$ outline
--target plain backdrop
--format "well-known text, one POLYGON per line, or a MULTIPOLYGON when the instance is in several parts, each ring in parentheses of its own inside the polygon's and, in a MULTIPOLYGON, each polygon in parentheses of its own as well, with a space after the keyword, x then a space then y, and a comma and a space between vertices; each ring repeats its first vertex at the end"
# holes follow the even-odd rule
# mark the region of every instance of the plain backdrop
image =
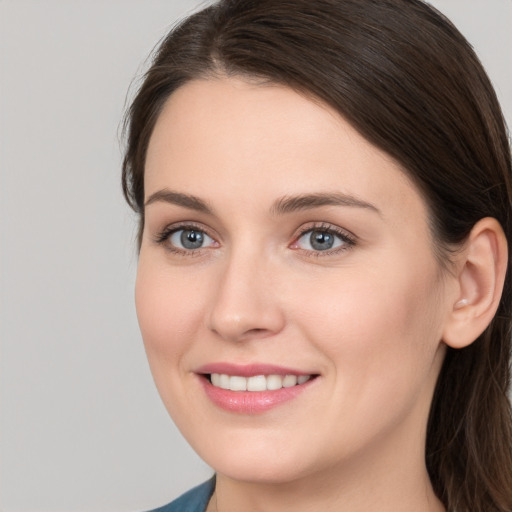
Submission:
MULTIPOLYGON (((142 511, 167 502, 191 486, 208 478, 211 472, 183 441, 159 400, 146 361, 134 311, 133 288, 137 261, 134 239, 136 221, 121 197, 119 128, 130 83, 146 69, 148 53, 176 20, 200 5, 193 0, 0 0, 0 467, 0 510, 4 512, 93 512, 142 511)), ((477 50, 496 87, 510 125, 512 121, 512 0, 437 0, 433 3, 455 22, 477 50)))

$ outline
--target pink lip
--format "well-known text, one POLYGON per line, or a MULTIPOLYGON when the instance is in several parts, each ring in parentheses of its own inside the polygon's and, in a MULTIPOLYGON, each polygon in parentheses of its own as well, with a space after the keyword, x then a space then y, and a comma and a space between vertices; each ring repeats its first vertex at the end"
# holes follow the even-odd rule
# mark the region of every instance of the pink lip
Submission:
POLYGON ((220 362, 205 365, 195 370, 195 373, 202 374, 211 374, 213 373, 224 374, 248 377, 260 375, 298 375, 310 375, 310 373, 289 368, 268 364, 261 364, 257 363, 244 365, 240 365, 231 363, 220 362))
POLYGON ((217 406, 224 410, 234 413, 252 415, 259 414, 292 400, 310 387, 316 379, 312 378, 303 384, 277 390, 256 392, 226 390, 212 385, 205 375, 215 373, 249 377, 259 375, 310 375, 309 373, 273 365, 262 364, 239 365, 228 363, 213 363, 201 367, 196 372, 207 397, 217 406))

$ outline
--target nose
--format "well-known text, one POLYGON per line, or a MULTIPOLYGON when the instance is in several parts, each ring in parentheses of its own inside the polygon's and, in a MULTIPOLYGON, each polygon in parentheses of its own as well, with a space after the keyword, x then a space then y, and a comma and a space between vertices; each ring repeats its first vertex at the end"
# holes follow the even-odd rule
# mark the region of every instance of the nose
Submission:
POLYGON ((231 341, 242 341, 252 339, 265 338, 276 334, 283 329, 285 322, 285 316, 280 304, 277 290, 276 281, 279 277, 279 272, 260 257, 250 257, 239 253, 238 257, 233 256, 227 261, 223 262, 223 267, 219 272, 216 289, 212 299, 208 323, 208 328, 221 338, 231 341))

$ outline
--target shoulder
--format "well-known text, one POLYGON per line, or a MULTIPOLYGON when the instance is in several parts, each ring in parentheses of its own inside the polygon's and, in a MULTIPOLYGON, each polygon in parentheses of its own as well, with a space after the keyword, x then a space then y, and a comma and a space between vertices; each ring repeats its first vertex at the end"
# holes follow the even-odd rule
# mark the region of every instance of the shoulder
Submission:
POLYGON ((185 493, 175 500, 168 504, 153 510, 150 512, 204 512, 210 499, 215 487, 215 476, 213 478, 194 488, 185 493))

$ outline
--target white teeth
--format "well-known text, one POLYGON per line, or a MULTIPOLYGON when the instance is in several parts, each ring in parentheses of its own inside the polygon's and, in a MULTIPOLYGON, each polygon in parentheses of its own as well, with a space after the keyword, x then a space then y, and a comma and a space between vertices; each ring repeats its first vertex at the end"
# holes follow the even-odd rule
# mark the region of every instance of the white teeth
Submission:
POLYGON ((302 375, 297 377, 296 375, 287 375, 283 376, 279 375, 260 375, 247 378, 240 376, 232 376, 225 374, 219 374, 213 373, 211 376, 211 382, 213 386, 234 391, 255 391, 276 390, 303 384, 311 379, 311 375, 302 375))
POLYGON ((267 388, 267 384, 266 379, 264 375, 261 375, 257 376, 251 377, 247 379, 247 390, 250 391, 265 391, 267 388))
POLYGON ((293 375, 286 375, 283 380, 283 387, 292 387, 296 385, 297 383, 297 376, 293 375))
POLYGON ((233 391, 245 391, 247 388, 247 380, 245 377, 237 376, 231 376, 230 378, 230 382, 229 389, 233 391))
POLYGON ((266 378, 267 390, 277 390, 282 388, 282 383, 283 379, 281 376, 277 375, 270 375, 266 378))
POLYGON ((230 378, 228 375, 224 374, 220 374, 219 377, 219 387, 221 387, 223 389, 230 389, 230 378))

